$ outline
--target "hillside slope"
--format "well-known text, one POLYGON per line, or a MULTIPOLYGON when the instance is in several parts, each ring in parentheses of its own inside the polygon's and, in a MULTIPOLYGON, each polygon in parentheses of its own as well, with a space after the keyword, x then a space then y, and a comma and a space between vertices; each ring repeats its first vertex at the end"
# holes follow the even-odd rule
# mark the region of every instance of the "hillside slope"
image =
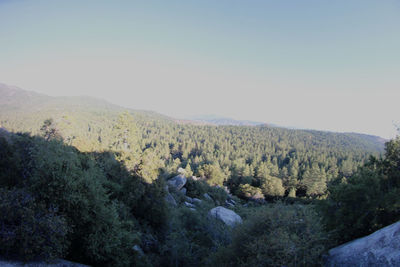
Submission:
MULTIPOLYGON (((85 126, 91 122, 115 119, 118 114, 126 110, 135 115, 138 122, 145 124, 143 121, 161 123, 174 123, 176 120, 152 111, 144 111, 128 109, 117 105, 112 104, 102 99, 87 96, 65 97, 53 97, 45 95, 0 83, 0 124, 11 130, 18 131, 27 131, 37 134, 42 122, 46 119, 51 117, 60 119, 69 115, 78 115, 80 121, 88 122, 85 126)), ((321 133, 326 138, 341 136, 357 146, 358 143, 362 144, 363 149, 373 151, 382 151, 385 139, 375 136, 356 133, 336 133, 308 130, 291 130, 282 128, 282 132, 303 133, 311 133, 309 134, 321 133)), ((200 122, 198 126, 205 126, 201 123, 210 123, 211 125, 228 126, 255 126, 267 128, 274 128, 259 122, 247 121, 240 121, 227 118, 207 117, 192 118, 194 120, 200 122)))
POLYGON ((254 126, 223 126, 180 124, 172 119, 154 112, 126 109, 99 99, 88 97, 51 97, 9 86, 0 85, 0 124, 7 129, 13 131, 29 132, 35 135, 43 135, 41 128, 45 120, 51 118, 54 130, 67 144, 75 147, 84 152, 117 150, 123 147, 128 150, 123 153, 129 161, 127 168, 140 171, 146 180, 154 180, 163 170, 172 174, 180 167, 188 169, 188 173, 203 177, 208 183, 228 186, 233 193, 246 198, 256 196, 282 196, 288 194, 302 196, 319 196, 325 194, 327 183, 338 176, 349 176, 372 155, 378 156, 383 150, 382 138, 361 134, 328 132, 279 128, 266 125, 254 126))

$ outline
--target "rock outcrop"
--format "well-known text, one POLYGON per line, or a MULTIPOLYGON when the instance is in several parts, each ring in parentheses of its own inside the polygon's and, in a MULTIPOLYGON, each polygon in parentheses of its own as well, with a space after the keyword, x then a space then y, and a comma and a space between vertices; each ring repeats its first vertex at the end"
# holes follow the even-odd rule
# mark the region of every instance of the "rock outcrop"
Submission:
POLYGON ((231 226, 231 227, 242 223, 242 218, 237 214, 233 211, 229 209, 225 208, 221 206, 219 206, 210 210, 208 215, 213 218, 220 220, 226 224, 226 225, 231 226))
POLYGON ((325 263, 325 267, 342 266, 346 267, 355 266, 400 266, 400 221, 391 225, 381 229, 367 236, 344 244, 338 247, 329 250, 325 263))
POLYGON ((200 205, 202 202, 203 201, 197 198, 193 198, 192 201, 193 204, 200 205))
POLYGON ((144 256, 144 253, 142 249, 139 245, 134 245, 132 249, 137 252, 140 256, 144 256))
POLYGON ((174 188, 178 191, 183 188, 187 181, 187 178, 183 175, 181 174, 174 177, 167 181, 169 187, 173 187, 174 188))
POLYGON ((179 191, 184 195, 186 195, 187 191, 188 190, 184 187, 179 191))
POLYGON ((203 195, 204 199, 208 200, 209 201, 214 201, 211 196, 207 193, 204 193, 203 195))
POLYGON ((172 195, 168 192, 165 197, 165 201, 170 205, 176 207, 177 205, 176 201, 172 195))
POLYGON ((195 208, 195 205, 191 203, 185 201, 184 204, 185 206, 191 208, 195 208))

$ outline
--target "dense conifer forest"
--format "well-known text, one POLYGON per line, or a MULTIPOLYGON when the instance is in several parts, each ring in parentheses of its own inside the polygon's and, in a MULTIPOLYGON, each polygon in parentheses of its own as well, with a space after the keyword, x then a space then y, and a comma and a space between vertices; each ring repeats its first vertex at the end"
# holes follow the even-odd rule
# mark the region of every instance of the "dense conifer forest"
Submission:
POLYGON ((0 85, 0 225, 0 255, 25 259, 62 258, 97 266, 290 266, 318 266, 322 264, 322 257, 328 248, 367 234, 400 219, 400 138, 386 142, 378 137, 352 133, 338 133, 307 130, 297 130, 267 126, 224 126, 181 124, 170 118, 153 112, 129 110, 90 97, 50 97, 12 87, 0 85), (209 209, 226 204, 243 218, 243 223, 233 228, 208 216, 209 209), (188 178, 184 192, 168 188, 168 180, 180 174, 188 178), (198 205, 187 203, 188 199, 200 201, 198 205))

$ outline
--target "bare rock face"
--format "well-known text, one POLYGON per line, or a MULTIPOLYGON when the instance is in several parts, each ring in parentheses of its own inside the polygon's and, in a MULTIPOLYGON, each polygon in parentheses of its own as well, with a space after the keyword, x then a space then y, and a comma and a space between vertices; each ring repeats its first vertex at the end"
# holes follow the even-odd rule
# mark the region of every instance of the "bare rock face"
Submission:
POLYGON ((229 209, 225 208, 221 206, 219 206, 210 210, 208 215, 211 217, 221 220, 223 222, 227 225, 232 227, 238 224, 241 224, 242 222, 242 218, 237 214, 233 211, 229 209))
POLYGON ((183 175, 181 174, 174 177, 167 181, 167 182, 170 187, 173 187, 178 191, 183 188, 187 181, 187 178, 183 175))
POLYGON ((325 265, 326 267, 341 266, 347 267, 354 266, 400 266, 400 221, 391 225, 381 229, 365 237, 357 239, 330 250, 326 259, 325 265))

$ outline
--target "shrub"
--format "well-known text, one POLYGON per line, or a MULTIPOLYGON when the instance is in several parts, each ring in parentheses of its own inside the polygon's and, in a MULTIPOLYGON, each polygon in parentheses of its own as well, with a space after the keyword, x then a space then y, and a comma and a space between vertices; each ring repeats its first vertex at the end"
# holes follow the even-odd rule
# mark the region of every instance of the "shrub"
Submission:
POLYGON ((69 228, 64 218, 57 214, 57 209, 51 207, 49 208, 39 205, 31 195, 23 190, 10 190, 0 189, 0 254, 2 255, 15 257, 16 256, 25 260, 40 258, 48 259, 62 256, 68 246, 67 237, 69 228))
POLYGON ((188 178, 185 186, 187 189, 187 195, 190 197, 194 197, 198 198, 202 197, 203 194, 208 192, 210 187, 206 182, 201 180, 199 181, 197 181, 191 178, 188 178))
POLYGON ((232 242, 228 247, 220 249, 214 256, 214 266, 319 266, 321 263, 321 256, 326 247, 327 239, 327 235, 323 232, 320 220, 311 206, 294 205, 272 204, 274 205, 265 206, 258 208, 243 224, 235 229, 232 242))
POLYGON ((20 169, 18 165, 19 158, 15 156, 14 147, 7 142, 5 138, 0 136, 0 187, 7 187, 14 186, 18 182, 18 178, 20 175, 20 169))
POLYGON ((206 216, 210 207, 198 207, 196 212, 184 207, 180 207, 172 211, 170 219, 170 228, 166 235, 166 239, 161 248, 162 262, 157 265, 166 266, 210 266, 209 255, 220 246, 227 245, 230 240, 230 233, 231 229, 220 222, 206 216))
POLYGON ((263 200, 264 198, 260 188, 254 187, 249 184, 241 184, 236 192, 239 197, 246 199, 259 200, 263 200))
POLYGON ((285 194, 285 190, 282 184, 282 180, 279 178, 270 176, 265 179, 264 179, 261 188, 262 186, 262 191, 265 197, 273 198, 276 197, 280 197, 284 195, 285 194))
POLYGON ((228 196, 227 192, 221 187, 219 186, 211 186, 206 182, 204 180, 196 181, 191 178, 190 177, 187 181, 186 186, 187 190, 187 194, 189 197, 202 198, 204 193, 208 194, 212 197, 214 201, 221 204, 225 202, 228 196))
POLYGON ((386 143, 386 149, 385 158, 379 160, 373 157, 362 167, 357 170, 352 176, 347 179, 337 179, 331 182, 328 188, 329 195, 325 201, 321 201, 319 206, 327 230, 333 231, 333 236, 337 243, 341 243, 349 241, 353 239, 367 235, 383 227, 398 221, 400 217, 400 137, 386 143))
POLYGON ((226 192, 224 188, 217 186, 213 186, 212 188, 211 186, 208 192, 208 193, 213 199, 216 203, 216 204, 221 205, 226 201, 228 197, 228 193, 226 192))

